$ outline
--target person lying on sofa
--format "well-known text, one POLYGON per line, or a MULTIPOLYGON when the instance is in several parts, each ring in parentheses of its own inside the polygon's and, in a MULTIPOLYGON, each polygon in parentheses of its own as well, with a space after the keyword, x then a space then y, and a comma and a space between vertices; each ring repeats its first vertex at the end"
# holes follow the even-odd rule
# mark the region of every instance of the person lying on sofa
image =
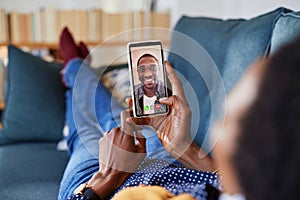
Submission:
MULTIPOLYGON (((110 198, 116 193, 115 199, 147 199, 148 194, 158 196, 162 199, 167 199, 179 194, 189 193, 189 195, 179 196, 183 199, 196 197, 197 199, 206 198, 209 185, 219 188, 219 182, 215 173, 203 171, 212 171, 219 167, 222 174, 222 193, 219 199, 290 199, 298 198, 297 192, 296 181, 300 180, 296 169, 299 162, 299 156, 285 157, 290 153, 299 152, 297 143, 299 135, 295 127, 300 117, 290 114, 300 112, 299 98, 300 90, 299 86, 300 64, 298 53, 300 49, 300 38, 282 49, 267 60, 255 63, 246 73, 227 98, 229 107, 225 108, 227 114, 224 126, 217 122, 212 130, 212 136, 223 126, 223 132, 214 150, 216 165, 211 158, 207 157, 203 160, 193 159, 201 150, 191 142, 188 134, 190 127, 189 121, 191 112, 188 106, 179 80, 170 65, 166 63, 167 73, 172 85, 174 95, 160 101, 170 106, 170 113, 164 118, 148 118, 140 119, 130 118, 128 111, 121 112, 121 127, 110 130, 103 136, 101 132, 94 133, 95 127, 89 126, 90 120, 86 120, 83 127, 77 126, 80 130, 70 134, 69 141, 69 146, 72 150, 71 157, 62 181, 59 198, 84 199, 110 198), (178 158, 185 167, 175 165, 156 159, 145 159, 145 140, 142 136, 140 124, 151 125, 156 131, 162 143, 168 152, 178 158), (83 188, 84 194, 78 193, 72 196, 73 190, 83 183, 87 183, 83 188), (153 187, 129 187, 139 185, 155 185, 164 186, 170 193, 160 188, 150 189, 153 187), (99 160, 95 157, 90 146, 98 146, 99 139, 99 160), (133 134, 134 130, 138 134, 136 146, 133 134), (279 176, 284 169, 291 169, 283 176, 279 176), (287 106, 286 99, 294 99, 287 106), (84 195, 96 195, 94 197, 88 198, 84 195), (113 149, 111 143, 119 147, 113 149), (285 189, 281 187, 286 185, 291 186, 285 189), (280 87, 274 87, 275 82, 280 87), (82 137, 80 129, 84 132, 82 137), (83 144, 79 139, 84 139, 83 144), (293 152, 288 151, 293 147, 293 152), (165 126, 159 126, 162 122, 165 126), (87 135, 90 139, 85 139, 87 135), (196 154, 190 153, 196 151, 196 154)), ((70 88, 69 92, 75 91, 70 83, 75 84, 75 79, 67 79, 69 71, 78 72, 78 68, 90 71, 79 57, 80 52, 74 57, 70 57, 64 77, 70 88)), ((67 54, 64 54, 65 45, 77 50, 78 49, 69 33, 64 30, 61 40, 61 48, 64 58, 68 58, 67 54), (63 44, 65 40, 70 40, 67 44, 63 44)), ((113 99, 101 84, 97 88, 103 87, 101 98, 108 94, 110 103, 113 99)), ((88 112, 82 111, 78 113, 73 110, 74 113, 90 116, 88 112)), ((98 124, 106 123, 98 118, 98 124)), ((80 100, 74 95, 72 100, 80 100)), ((105 101, 95 105, 102 106, 105 101)), ((111 124, 118 124, 116 119, 111 124)), ((76 104, 71 107, 77 109, 76 104)), ((120 106, 111 104, 107 106, 120 106)), ((218 194, 214 198, 209 199, 217 199, 218 194)))
MULTIPOLYGON (((198 194, 199 197, 205 195, 203 186, 206 182, 218 188, 218 181, 216 173, 212 172, 216 170, 212 158, 204 155, 202 160, 199 159, 198 155, 201 150, 191 140, 190 136, 185 134, 189 131, 189 122, 190 114, 179 80, 168 63, 167 70, 170 81, 172 82, 173 92, 179 94, 180 98, 180 106, 184 106, 184 111, 186 114, 186 121, 176 128, 180 120, 175 113, 170 112, 167 118, 160 118, 165 121, 170 120, 171 123, 166 124, 165 128, 170 127, 175 131, 168 136, 168 140, 161 140, 164 146, 168 150, 163 154, 147 155, 145 148, 146 142, 140 133, 140 127, 128 122, 127 119, 129 115, 128 111, 123 111, 124 107, 113 98, 89 66, 80 55, 88 56, 81 51, 87 52, 82 43, 77 47, 71 35, 67 29, 63 29, 60 42, 61 52, 66 64, 63 77, 64 82, 68 88, 67 95, 67 121, 70 131, 67 139, 70 156, 70 160, 66 168, 60 187, 59 199, 64 199, 70 197, 76 200, 76 195, 72 195, 75 189, 83 183, 87 183, 90 188, 93 184, 93 190, 103 199, 111 196, 118 191, 130 186, 145 185, 159 185, 164 186, 176 194, 197 191, 196 186, 203 191, 198 194), (179 162, 172 162, 171 155, 177 157, 183 150, 186 152, 178 158, 187 168, 183 168, 179 162), (188 150, 178 148, 178 143, 185 148, 184 143, 192 143, 188 150), (133 129, 138 133, 137 139, 139 142, 136 147, 133 135, 133 129), (85 95, 92 90, 94 84, 97 92, 91 91, 91 95, 85 95), (93 118, 93 112, 98 112, 98 119, 93 118), (115 115, 111 110, 118 110, 115 115), (93 106, 95 99, 99 101, 93 106), (171 147, 176 144, 176 149, 171 147), (86 96, 92 96, 91 100, 86 96), (117 118, 120 114, 121 118, 117 118), (183 184, 188 186, 183 187, 183 184), (121 151, 123 149, 127 151, 121 151)), ((167 105, 168 99, 164 99, 167 105)))

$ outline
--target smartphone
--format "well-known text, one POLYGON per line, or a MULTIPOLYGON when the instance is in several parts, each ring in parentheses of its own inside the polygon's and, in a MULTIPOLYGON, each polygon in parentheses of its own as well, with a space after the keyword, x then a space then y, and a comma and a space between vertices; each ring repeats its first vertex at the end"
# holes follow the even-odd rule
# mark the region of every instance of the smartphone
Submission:
POLYGON ((146 41, 134 42, 128 43, 127 47, 128 53, 128 61, 130 76, 133 107, 133 113, 134 117, 142 117, 146 116, 166 114, 168 111, 168 106, 160 103, 159 100, 160 98, 167 97, 167 88, 166 75, 164 63, 164 57, 163 53, 162 42, 154 40, 156 41, 146 41))

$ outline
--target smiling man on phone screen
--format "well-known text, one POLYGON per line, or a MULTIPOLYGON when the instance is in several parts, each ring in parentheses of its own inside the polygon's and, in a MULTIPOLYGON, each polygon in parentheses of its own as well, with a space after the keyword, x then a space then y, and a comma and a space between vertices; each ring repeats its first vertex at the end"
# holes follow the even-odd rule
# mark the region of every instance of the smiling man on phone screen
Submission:
POLYGON ((165 105, 160 104, 158 100, 163 97, 166 97, 166 90, 164 85, 162 81, 158 79, 157 73, 162 66, 160 66, 158 61, 156 57, 152 54, 146 53, 139 58, 137 62, 137 71, 140 84, 135 87, 134 93, 136 101, 136 110, 139 115, 151 114, 158 113, 162 111, 166 110, 165 105))

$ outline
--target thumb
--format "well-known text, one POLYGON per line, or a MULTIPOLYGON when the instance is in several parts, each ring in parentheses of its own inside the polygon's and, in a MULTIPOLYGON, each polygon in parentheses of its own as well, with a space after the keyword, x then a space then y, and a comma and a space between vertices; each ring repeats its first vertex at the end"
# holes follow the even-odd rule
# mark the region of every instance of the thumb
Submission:
POLYGON ((166 105, 171 106, 173 106, 174 102, 174 100, 173 96, 169 96, 171 97, 166 97, 159 99, 159 102, 166 105))

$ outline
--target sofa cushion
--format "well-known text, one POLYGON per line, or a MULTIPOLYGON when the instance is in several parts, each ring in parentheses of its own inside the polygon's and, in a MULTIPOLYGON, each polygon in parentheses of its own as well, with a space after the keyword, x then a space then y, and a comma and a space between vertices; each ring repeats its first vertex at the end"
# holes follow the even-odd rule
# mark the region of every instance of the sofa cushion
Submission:
POLYGON ((299 36, 300 32, 300 12, 292 12, 290 13, 283 13, 276 23, 273 32, 271 46, 271 53, 273 53, 283 44, 292 40, 297 36, 299 36))
POLYGON ((0 133, 0 144, 4 144, 25 141, 58 141, 62 136, 62 131, 64 123, 65 113, 65 101, 64 92, 65 90, 61 82, 60 71, 63 65, 55 63, 50 63, 25 52, 13 46, 8 46, 8 57, 9 61, 8 66, 8 75, 7 90, 5 100, 5 108, 2 119, 3 127, 0 133))
POLYGON ((68 156, 67 152, 62 152, 56 151, 56 143, 30 143, 24 144, 18 143, 20 144, 15 144, 0 146, 0 172, 1 176, 0 181, 0 195, 1 199, 29 199, 34 200, 47 199, 52 200, 57 198, 60 182, 66 165, 68 160, 68 156))
POLYGON ((220 117, 225 96, 232 87, 239 79, 248 65, 258 58, 267 54, 269 49, 273 28, 278 18, 284 13, 290 11, 284 8, 278 8, 278 9, 254 18, 248 20, 244 19, 233 19, 225 20, 201 17, 191 17, 183 16, 175 26, 175 30, 172 34, 170 53, 168 59, 180 76, 182 80, 189 103, 193 111, 192 128, 192 133, 195 138, 196 143, 207 151, 211 151, 211 145, 207 132, 209 132, 211 124, 220 117))

